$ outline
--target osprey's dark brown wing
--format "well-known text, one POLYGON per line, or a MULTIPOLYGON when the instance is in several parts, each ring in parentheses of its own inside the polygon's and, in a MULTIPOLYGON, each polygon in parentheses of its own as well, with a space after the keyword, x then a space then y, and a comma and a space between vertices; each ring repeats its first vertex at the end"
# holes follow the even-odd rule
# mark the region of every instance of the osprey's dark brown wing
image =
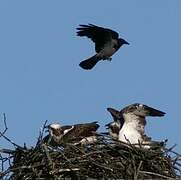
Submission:
POLYGON ((61 129, 64 131, 68 130, 66 131, 71 130, 72 126, 73 125, 64 125, 66 126, 62 126, 61 129))
POLYGON ((97 53, 101 51, 104 47, 104 45, 108 42, 112 40, 110 39, 118 39, 119 35, 117 32, 110 29, 105 28, 97 26, 92 24, 87 24, 89 25, 80 25, 80 27, 76 29, 78 30, 77 33, 78 36, 85 36, 91 39, 95 44, 95 49, 97 53))
POLYGON ((96 123, 98 122, 91 122, 93 123, 77 124, 73 125, 71 130, 64 135, 63 137, 63 141, 67 141, 66 142, 73 140, 81 140, 82 138, 92 136, 96 131, 99 127, 100 126, 96 123))

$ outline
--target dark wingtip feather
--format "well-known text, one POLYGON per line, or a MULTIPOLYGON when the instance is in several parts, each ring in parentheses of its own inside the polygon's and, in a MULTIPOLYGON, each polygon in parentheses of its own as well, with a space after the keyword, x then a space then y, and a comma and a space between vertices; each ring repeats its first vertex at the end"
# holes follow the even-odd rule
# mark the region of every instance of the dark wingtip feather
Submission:
POLYGON ((75 29, 82 31, 83 30, 84 31, 85 30, 96 29, 100 28, 98 29, 104 29, 104 28, 90 23, 87 25, 80 24, 79 26, 81 26, 75 29))
POLYGON ((91 27, 99 27, 93 24, 89 23, 88 26, 91 27))
POLYGON ((80 24, 79 26, 81 26, 75 29, 79 30, 83 30, 91 27, 92 25, 91 24, 87 25, 80 24))

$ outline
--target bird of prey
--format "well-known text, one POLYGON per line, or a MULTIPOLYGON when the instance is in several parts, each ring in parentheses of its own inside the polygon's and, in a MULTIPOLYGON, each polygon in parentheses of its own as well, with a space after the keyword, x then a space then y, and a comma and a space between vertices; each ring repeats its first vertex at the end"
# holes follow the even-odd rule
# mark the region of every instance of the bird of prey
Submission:
POLYGON ((111 113, 109 114, 111 114, 114 121, 109 123, 105 125, 107 127, 109 134, 113 139, 118 140, 119 132, 121 129, 124 123, 124 120, 120 112, 115 109, 111 108, 107 108, 107 111, 111 113))
POLYGON ((97 139, 96 135, 96 131, 99 127, 100 126, 96 123, 98 122, 93 122, 89 123, 79 124, 62 126, 58 123, 55 123, 48 125, 49 134, 44 138, 44 142, 52 146, 58 146, 62 144, 63 143, 71 143, 84 145, 94 143, 97 139))
POLYGON ((78 65, 84 69, 89 70, 93 68, 96 64, 98 62, 101 60, 111 60, 111 56, 123 45, 125 44, 129 45, 129 43, 125 40, 121 38, 119 38, 119 34, 117 32, 110 29, 97 26, 92 24, 87 24, 89 25, 79 25, 81 26, 77 28, 77 35, 83 37, 81 36, 85 36, 91 39, 95 44, 95 48, 96 54, 93 56, 83 61, 78 65))
POLYGON ((122 127, 120 129, 118 136, 118 140, 122 142, 134 144, 142 144, 144 148, 149 148, 153 145, 163 144, 160 142, 152 141, 150 137, 148 137, 145 133, 146 117, 149 116, 160 117, 166 115, 164 114, 166 113, 143 104, 135 103, 124 108, 120 111, 116 111, 119 112, 120 112, 120 114, 118 113, 117 117, 118 121, 121 120, 122 127))

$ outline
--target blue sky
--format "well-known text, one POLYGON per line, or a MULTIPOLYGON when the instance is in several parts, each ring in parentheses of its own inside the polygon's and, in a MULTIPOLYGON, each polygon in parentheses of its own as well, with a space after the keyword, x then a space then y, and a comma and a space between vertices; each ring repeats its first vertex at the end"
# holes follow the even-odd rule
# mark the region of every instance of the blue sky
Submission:
MULTIPOLYGON (((96 121, 99 121, 101 126, 100 130, 104 130, 104 125, 111 121, 111 117, 106 110, 107 107, 112 107, 120 109, 127 105, 137 102, 143 103, 159 109, 167 113, 165 117, 161 118, 148 118, 146 130, 147 134, 155 140, 169 139, 168 146, 177 145, 176 150, 181 153, 180 130, 181 123, 180 112, 181 90, 180 78, 181 76, 181 51, 180 46, 181 38, 180 34, 181 30, 181 24, 180 20, 181 14, 181 2, 177 0, 158 0, 147 1, 143 0, 133 1, 111 1, 99 0, 85 1, 81 0, 77 1, 58 1, 36 0, 26 1, 5 1, 0 1, 0 22, 1 26, 0 31, 0 81, 1 85, 0 92, 0 128, 3 129, 3 113, 6 113, 8 128, 6 135, 19 145, 23 145, 24 141, 28 146, 33 146, 37 139, 41 127, 47 119, 49 123, 56 122, 63 124, 69 124, 96 121), (76 36, 76 28, 80 24, 85 24, 90 23, 109 28, 115 30, 131 44, 122 48, 113 57, 112 62, 100 62, 92 71, 85 71, 78 66, 79 62, 89 57, 94 54, 94 45, 88 38, 81 38, 76 36)), ((0 145, 7 148, 9 144, 0 138, 0 145)))

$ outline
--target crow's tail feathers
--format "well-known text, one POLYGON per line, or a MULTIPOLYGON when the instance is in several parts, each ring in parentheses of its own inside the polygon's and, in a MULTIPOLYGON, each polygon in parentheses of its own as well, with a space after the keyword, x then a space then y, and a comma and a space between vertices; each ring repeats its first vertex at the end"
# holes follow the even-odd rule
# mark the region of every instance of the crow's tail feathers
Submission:
POLYGON ((84 69, 89 70, 93 68, 97 63, 97 62, 101 60, 100 57, 99 57, 96 55, 93 56, 88 59, 81 62, 80 62, 79 66, 83 68, 84 69))

